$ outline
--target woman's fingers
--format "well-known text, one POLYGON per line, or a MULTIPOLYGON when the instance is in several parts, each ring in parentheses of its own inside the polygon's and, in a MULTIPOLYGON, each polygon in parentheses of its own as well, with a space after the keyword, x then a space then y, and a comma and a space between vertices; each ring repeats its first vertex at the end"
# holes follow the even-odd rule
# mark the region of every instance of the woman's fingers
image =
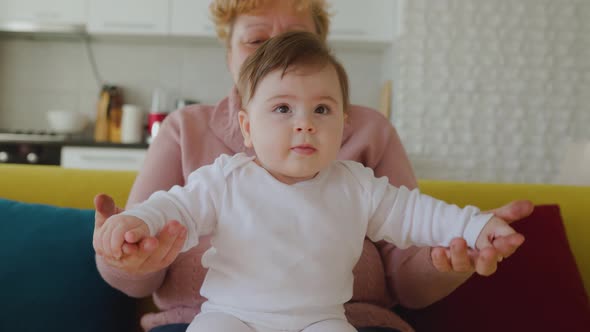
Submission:
POLYGON ((113 199, 109 196, 105 194, 99 194, 94 197, 95 215, 95 228, 101 227, 108 218, 113 215, 123 212, 124 210, 117 207, 113 199))
MULTIPOLYGON (((121 245, 121 249, 124 254, 119 260, 111 256, 105 256, 104 258, 108 264, 127 272, 133 274, 139 275, 158 271, 170 265, 178 255, 184 244, 187 232, 185 228, 176 221, 170 221, 165 226, 156 237, 150 236, 143 234, 135 228, 129 231, 125 232, 124 237, 126 241, 121 245), (139 240, 131 244, 128 240, 139 240), (135 239, 136 235, 142 239, 135 239)), ((110 231, 105 229, 107 233, 110 231)), ((113 232, 119 232, 118 230, 113 232)))
POLYGON ((108 213, 108 205, 107 207, 109 197, 103 194, 99 194, 94 197, 95 215, 95 222, 93 236, 93 246, 96 253, 100 255, 104 255, 103 244, 103 235, 104 231, 102 229, 106 219, 112 215, 108 213))
POLYGON ((475 270, 479 275, 486 276, 492 275, 497 270, 498 258, 497 253, 495 249, 491 247, 488 247, 480 250, 475 262, 475 270))
POLYGON ((468 253, 468 249, 467 244, 465 240, 461 238, 456 238, 451 241, 450 249, 451 257, 451 263, 453 271, 465 273, 466 272, 470 272, 474 270, 474 265, 468 253))
POLYGON ((485 212, 488 213, 492 213, 496 216, 504 220, 509 223, 522 219, 528 216, 532 213, 534 208, 534 204, 530 201, 526 200, 516 200, 509 203, 501 207, 491 210, 485 212))
POLYGON ((186 240, 187 232, 184 228, 176 238, 170 249, 165 257, 163 258, 162 263, 165 267, 171 264, 176 258, 180 252, 183 247, 186 240))
POLYGON ((436 247, 431 249, 431 257, 433 266, 440 272, 452 272, 452 267, 450 261, 450 251, 447 257, 447 249, 440 247, 436 247))
POLYGON ((95 229, 102 227, 107 218, 115 213, 109 211, 113 211, 114 207, 114 203, 111 198, 107 195, 103 194, 99 194, 94 197, 95 215, 95 229))
POLYGON ((471 250, 468 248, 465 240, 461 238, 456 238, 451 241, 449 248, 436 247, 431 249, 431 256, 434 267, 441 272, 448 272, 469 273, 474 271, 477 257, 477 251, 471 250))
POLYGON ((145 261, 142 267, 143 270, 156 271, 160 270, 171 264, 178 255, 184 243, 184 238, 180 240, 182 232, 186 229, 176 221, 169 221, 157 235, 157 239, 159 243, 158 247, 145 261), (178 242, 182 242, 179 246, 178 242))
POLYGON ((125 243, 123 251, 131 251, 131 255, 125 255, 119 260, 112 259, 108 261, 112 265, 132 274, 144 274, 158 271, 166 267, 175 259, 183 245, 186 235, 182 236, 183 227, 177 222, 169 222, 160 232, 156 237, 149 236, 144 238, 135 244, 125 243), (127 246, 137 246, 137 248, 133 247, 125 248, 127 246))
POLYGON ((163 268, 171 263, 175 259, 183 245, 186 234, 184 236, 179 247, 178 242, 182 232, 186 232, 186 229, 176 221, 170 221, 165 226, 158 234, 157 237, 159 244, 158 248, 147 259, 144 264, 144 268, 149 269, 155 269, 157 270, 163 268), (171 257, 173 256, 172 260, 166 265, 164 261, 171 257))
POLYGON ((524 235, 519 233, 516 233, 505 236, 497 237, 493 242, 493 246, 501 257, 506 258, 510 256, 524 243, 525 239, 524 235))
POLYGON ((139 275, 151 272, 151 271, 141 269, 145 262, 156 248, 158 247, 157 240, 153 237, 144 238, 139 244, 131 244, 127 243, 123 244, 122 249, 125 254, 119 260, 112 257, 103 256, 103 258, 109 265, 131 274, 139 275), (149 243, 148 246, 144 244, 149 243))
POLYGON ((124 211, 116 206, 113 200, 110 196, 103 194, 99 194, 94 197, 95 215, 95 224, 93 236, 93 246, 97 254, 102 255, 108 255, 110 251, 110 245, 105 247, 105 241, 109 237, 104 235, 108 228, 104 230, 104 226, 107 219, 115 214, 124 211))
POLYGON ((469 251, 465 240, 461 238, 456 238, 451 241, 449 248, 437 247, 431 249, 431 256, 434 267, 441 272, 460 272, 462 273, 474 271, 474 258, 469 251))
POLYGON ((100 232, 95 231, 93 235, 93 247, 95 251, 98 255, 103 255, 104 253, 104 251, 102 249, 102 238, 100 232))
POLYGON ((468 248, 464 239, 458 238, 452 240, 449 248, 436 247, 431 249, 432 264, 439 272, 456 272, 465 273, 474 271, 483 276, 489 276, 496 272, 499 262, 513 254, 522 244, 525 240, 523 235, 518 233, 508 235, 496 238, 493 242, 493 247, 488 247, 481 250, 473 250, 468 248))
POLYGON ((155 237, 151 236, 142 240, 139 245, 140 250, 149 255, 159 247, 159 240, 155 237))
POLYGON ((114 226, 112 222, 107 221, 101 228, 102 238, 102 243, 103 255, 109 257, 114 257, 113 255, 111 243, 111 237, 113 230, 114 226))

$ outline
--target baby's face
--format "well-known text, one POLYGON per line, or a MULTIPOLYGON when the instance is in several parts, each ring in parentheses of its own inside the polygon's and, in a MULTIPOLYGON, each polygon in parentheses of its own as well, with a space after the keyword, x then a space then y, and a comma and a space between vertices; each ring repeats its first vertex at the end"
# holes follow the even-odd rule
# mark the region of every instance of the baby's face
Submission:
POLYGON ((263 78, 246 107, 246 111, 241 111, 239 119, 246 146, 255 148, 258 163, 262 166, 281 182, 290 184, 310 179, 336 159, 341 144, 345 119, 342 93, 337 73, 333 66, 329 65, 323 68, 313 67, 290 70, 281 78, 281 71, 277 70, 263 78))

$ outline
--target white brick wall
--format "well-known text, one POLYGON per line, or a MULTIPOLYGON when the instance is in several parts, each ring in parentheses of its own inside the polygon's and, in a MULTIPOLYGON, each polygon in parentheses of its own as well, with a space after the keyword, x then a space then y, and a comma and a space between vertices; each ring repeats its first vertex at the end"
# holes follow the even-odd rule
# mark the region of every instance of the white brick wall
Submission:
POLYGON ((395 46, 394 67, 398 68, 395 73, 393 120, 407 149, 418 177, 475 181, 520 182, 553 182, 558 172, 565 145, 570 140, 590 140, 590 0, 408 0, 403 7, 404 32, 395 46))

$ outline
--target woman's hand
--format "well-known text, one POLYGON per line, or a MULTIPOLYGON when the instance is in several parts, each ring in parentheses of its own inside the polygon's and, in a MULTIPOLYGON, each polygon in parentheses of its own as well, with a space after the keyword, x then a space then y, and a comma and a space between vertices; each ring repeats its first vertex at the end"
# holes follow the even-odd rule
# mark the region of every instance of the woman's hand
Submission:
POLYGON ((127 239, 122 248, 123 255, 118 259, 110 255, 106 255, 110 250, 104 247, 103 240, 106 231, 105 222, 108 218, 123 211, 123 210, 115 206, 113 199, 109 195, 100 194, 94 197, 95 213, 95 225, 93 237, 93 246, 97 254, 102 257, 107 264, 130 274, 139 276, 158 271, 167 267, 175 260, 183 246, 186 239, 186 228, 176 221, 169 221, 159 233, 155 237, 151 236, 145 237, 137 242, 133 243, 133 239, 127 239))
MULTIPOLYGON (((449 248, 440 247, 432 248, 431 253, 432 262, 435 268, 442 272, 477 273, 484 276, 488 276, 494 273, 497 269, 497 264, 504 258, 508 257, 517 250, 520 245, 525 241, 521 234, 516 233, 496 239, 493 243, 493 247, 488 247, 478 251, 468 248, 464 239, 458 238, 452 240, 449 248)), ((532 213, 534 207, 531 201, 522 200, 520 201, 514 201, 500 208, 489 211, 487 212, 493 214, 509 223, 519 220, 526 217, 532 213)))

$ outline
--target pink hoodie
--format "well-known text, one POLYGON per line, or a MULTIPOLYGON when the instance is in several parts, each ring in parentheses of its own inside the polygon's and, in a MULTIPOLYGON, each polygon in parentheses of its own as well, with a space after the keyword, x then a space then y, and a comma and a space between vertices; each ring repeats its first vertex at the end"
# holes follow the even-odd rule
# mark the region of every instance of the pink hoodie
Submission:
MULTIPOLYGON (((233 154, 244 151, 250 153, 244 146, 238 123, 239 99, 234 89, 230 95, 215 106, 195 105, 174 112, 167 117, 158 135, 149 148, 146 159, 131 191, 127 206, 143 201, 152 193, 158 190, 167 190, 174 185, 183 185, 191 172, 204 165, 210 164, 221 154, 233 154)), ((431 264, 429 248, 400 250, 387 243, 374 244, 366 239, 363 253, 354 271, 355 277, 353 298, 346 306, 346 314, 352 324, 358 327, 375 326, 391 327, 403 331, 412 331, 411 327, 388 309, 396 303, 411 307, 422 307, 442 298, 459 286, 469 275, 464 275, 437 272, 431 264)), ((197 247, 181 255, 166 269, 140 278, 127 275, 123 272, 109 266, 97 255, 97 266, 102 276, 110 285, 133 297, 144 297, 153 294, 155 303, 162 311, 145 315, 142 319, 142 327, 147 330, 160 325, 191 322, 205 300, 199 293, 206 271, 201 265, 201 256, 210 247, 209 238, 203 238, 197 247)), ((417 184, 411 166, 398 136, 392 124, 375 110, 351 105, 339 158, 354 160, 374 169, 376 177, 387 176, 393 185, 414 188, 417 184)))

